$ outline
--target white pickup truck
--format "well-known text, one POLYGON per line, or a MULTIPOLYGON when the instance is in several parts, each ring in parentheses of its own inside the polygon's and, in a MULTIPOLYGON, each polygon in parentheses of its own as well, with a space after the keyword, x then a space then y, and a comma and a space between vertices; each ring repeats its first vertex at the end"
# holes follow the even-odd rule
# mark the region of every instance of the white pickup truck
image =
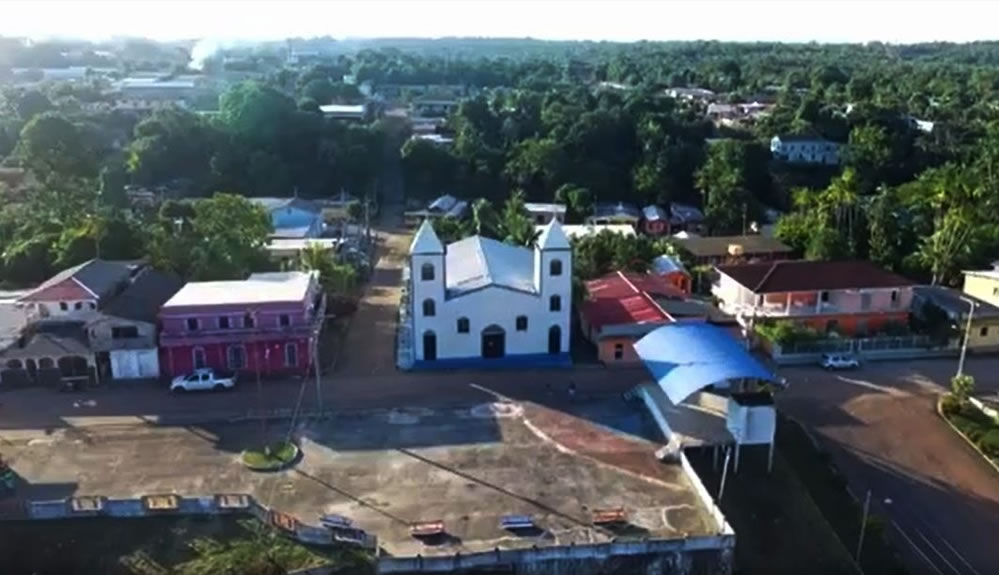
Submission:
POLYGON ((179 376, 173 379, 170 386, 170 391, 177 392, 211 390, 220 391, 233 388, 235 385, 235 376, 229 377, 218 377, 213 370, 209 368, 198 369, 188 375, 179 376))

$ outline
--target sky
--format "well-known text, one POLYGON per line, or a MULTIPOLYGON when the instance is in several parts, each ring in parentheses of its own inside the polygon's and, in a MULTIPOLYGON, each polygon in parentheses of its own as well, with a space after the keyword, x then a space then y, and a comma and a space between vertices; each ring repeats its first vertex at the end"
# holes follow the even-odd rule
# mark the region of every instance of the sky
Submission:
POLYGON ((289 37, 331 36, 336 38, 476 36, 611 41, 715 39, 735 41, 836 42, 898 42, 999 40, 994 23, 999 15, 999 3, 994 0, 478 0, 122 0, 3 0, 0 36, 67 37, 97 40, 118 36, 139 36, 162 40, 213 38, 221 40, 283 39, 289 37))

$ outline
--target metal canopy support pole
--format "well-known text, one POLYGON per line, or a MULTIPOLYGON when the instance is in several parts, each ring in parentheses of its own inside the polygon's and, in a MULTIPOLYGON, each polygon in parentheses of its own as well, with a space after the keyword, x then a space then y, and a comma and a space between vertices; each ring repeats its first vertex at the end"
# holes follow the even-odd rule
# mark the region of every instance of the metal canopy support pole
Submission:
POLYGON ((775 442, 772 440, 769 445, 768 462, 768 466, 767 468, 768 474, 772 472, 775 447, 775 442))
POLYGON ((741 444, 737 441, 735 445, 734 471, 736 473, 738 472, 740 457, 740 448, 741 444))

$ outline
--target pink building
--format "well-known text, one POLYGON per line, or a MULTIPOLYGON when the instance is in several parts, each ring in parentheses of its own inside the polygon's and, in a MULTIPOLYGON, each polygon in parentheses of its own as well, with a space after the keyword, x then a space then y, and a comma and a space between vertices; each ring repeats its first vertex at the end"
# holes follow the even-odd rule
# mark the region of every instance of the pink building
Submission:
POLYGON ((253 273, 248 279, 240 281, 194 282, 187 284, 161 307, 159 317, 162 327, 160 338, 160 364, 165 374, 171 376, 188 373, 197 368, 208 367, 223 371, 233 371, 264 375, 301 375, 307 372, 311 364, 325 313, 325 298, 316 275, 303 272, 253 273))

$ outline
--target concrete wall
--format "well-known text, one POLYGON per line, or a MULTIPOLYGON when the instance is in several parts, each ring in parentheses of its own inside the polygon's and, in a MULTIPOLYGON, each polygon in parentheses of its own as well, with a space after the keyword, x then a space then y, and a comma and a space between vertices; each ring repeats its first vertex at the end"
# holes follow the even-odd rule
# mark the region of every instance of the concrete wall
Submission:
POLYGON ((633 347, 636 338, 624 336, 608 336, 597 341, 598 354, 599 360, 609 366, 621 365, 622 366, 632 366, 637 364, 641 361, 633 347), (622 354, 621 359, 615 359, 616 348, 620 344, 622 354))
POLYGON ((619 541, 607 543, 519 549, 499 549, 478 553, 425 557, 400 557, 380 556, 377 560, 378 573, 428 573, 478 569, 515 568, 517 573, 544 575, 591 575, 617 573, 625 574, 640 573, 699 575, 726 575, 732 572, 735 541, 734 533, 713 536, 691 537, 683 539, 632 541, 619 541))
POLYGON ((130 349, 142 349, 155 348, 157 343, 157 332, 155 324, 105 316, 102 320, 89 327, 89 338, 91 349, 96 352, 107 351, 121 347, 126 347, 130 349), (122 328, 124 327, 135 327, 138 334, 136 338, 129 338, 113 339, 113 328, 122 328))

